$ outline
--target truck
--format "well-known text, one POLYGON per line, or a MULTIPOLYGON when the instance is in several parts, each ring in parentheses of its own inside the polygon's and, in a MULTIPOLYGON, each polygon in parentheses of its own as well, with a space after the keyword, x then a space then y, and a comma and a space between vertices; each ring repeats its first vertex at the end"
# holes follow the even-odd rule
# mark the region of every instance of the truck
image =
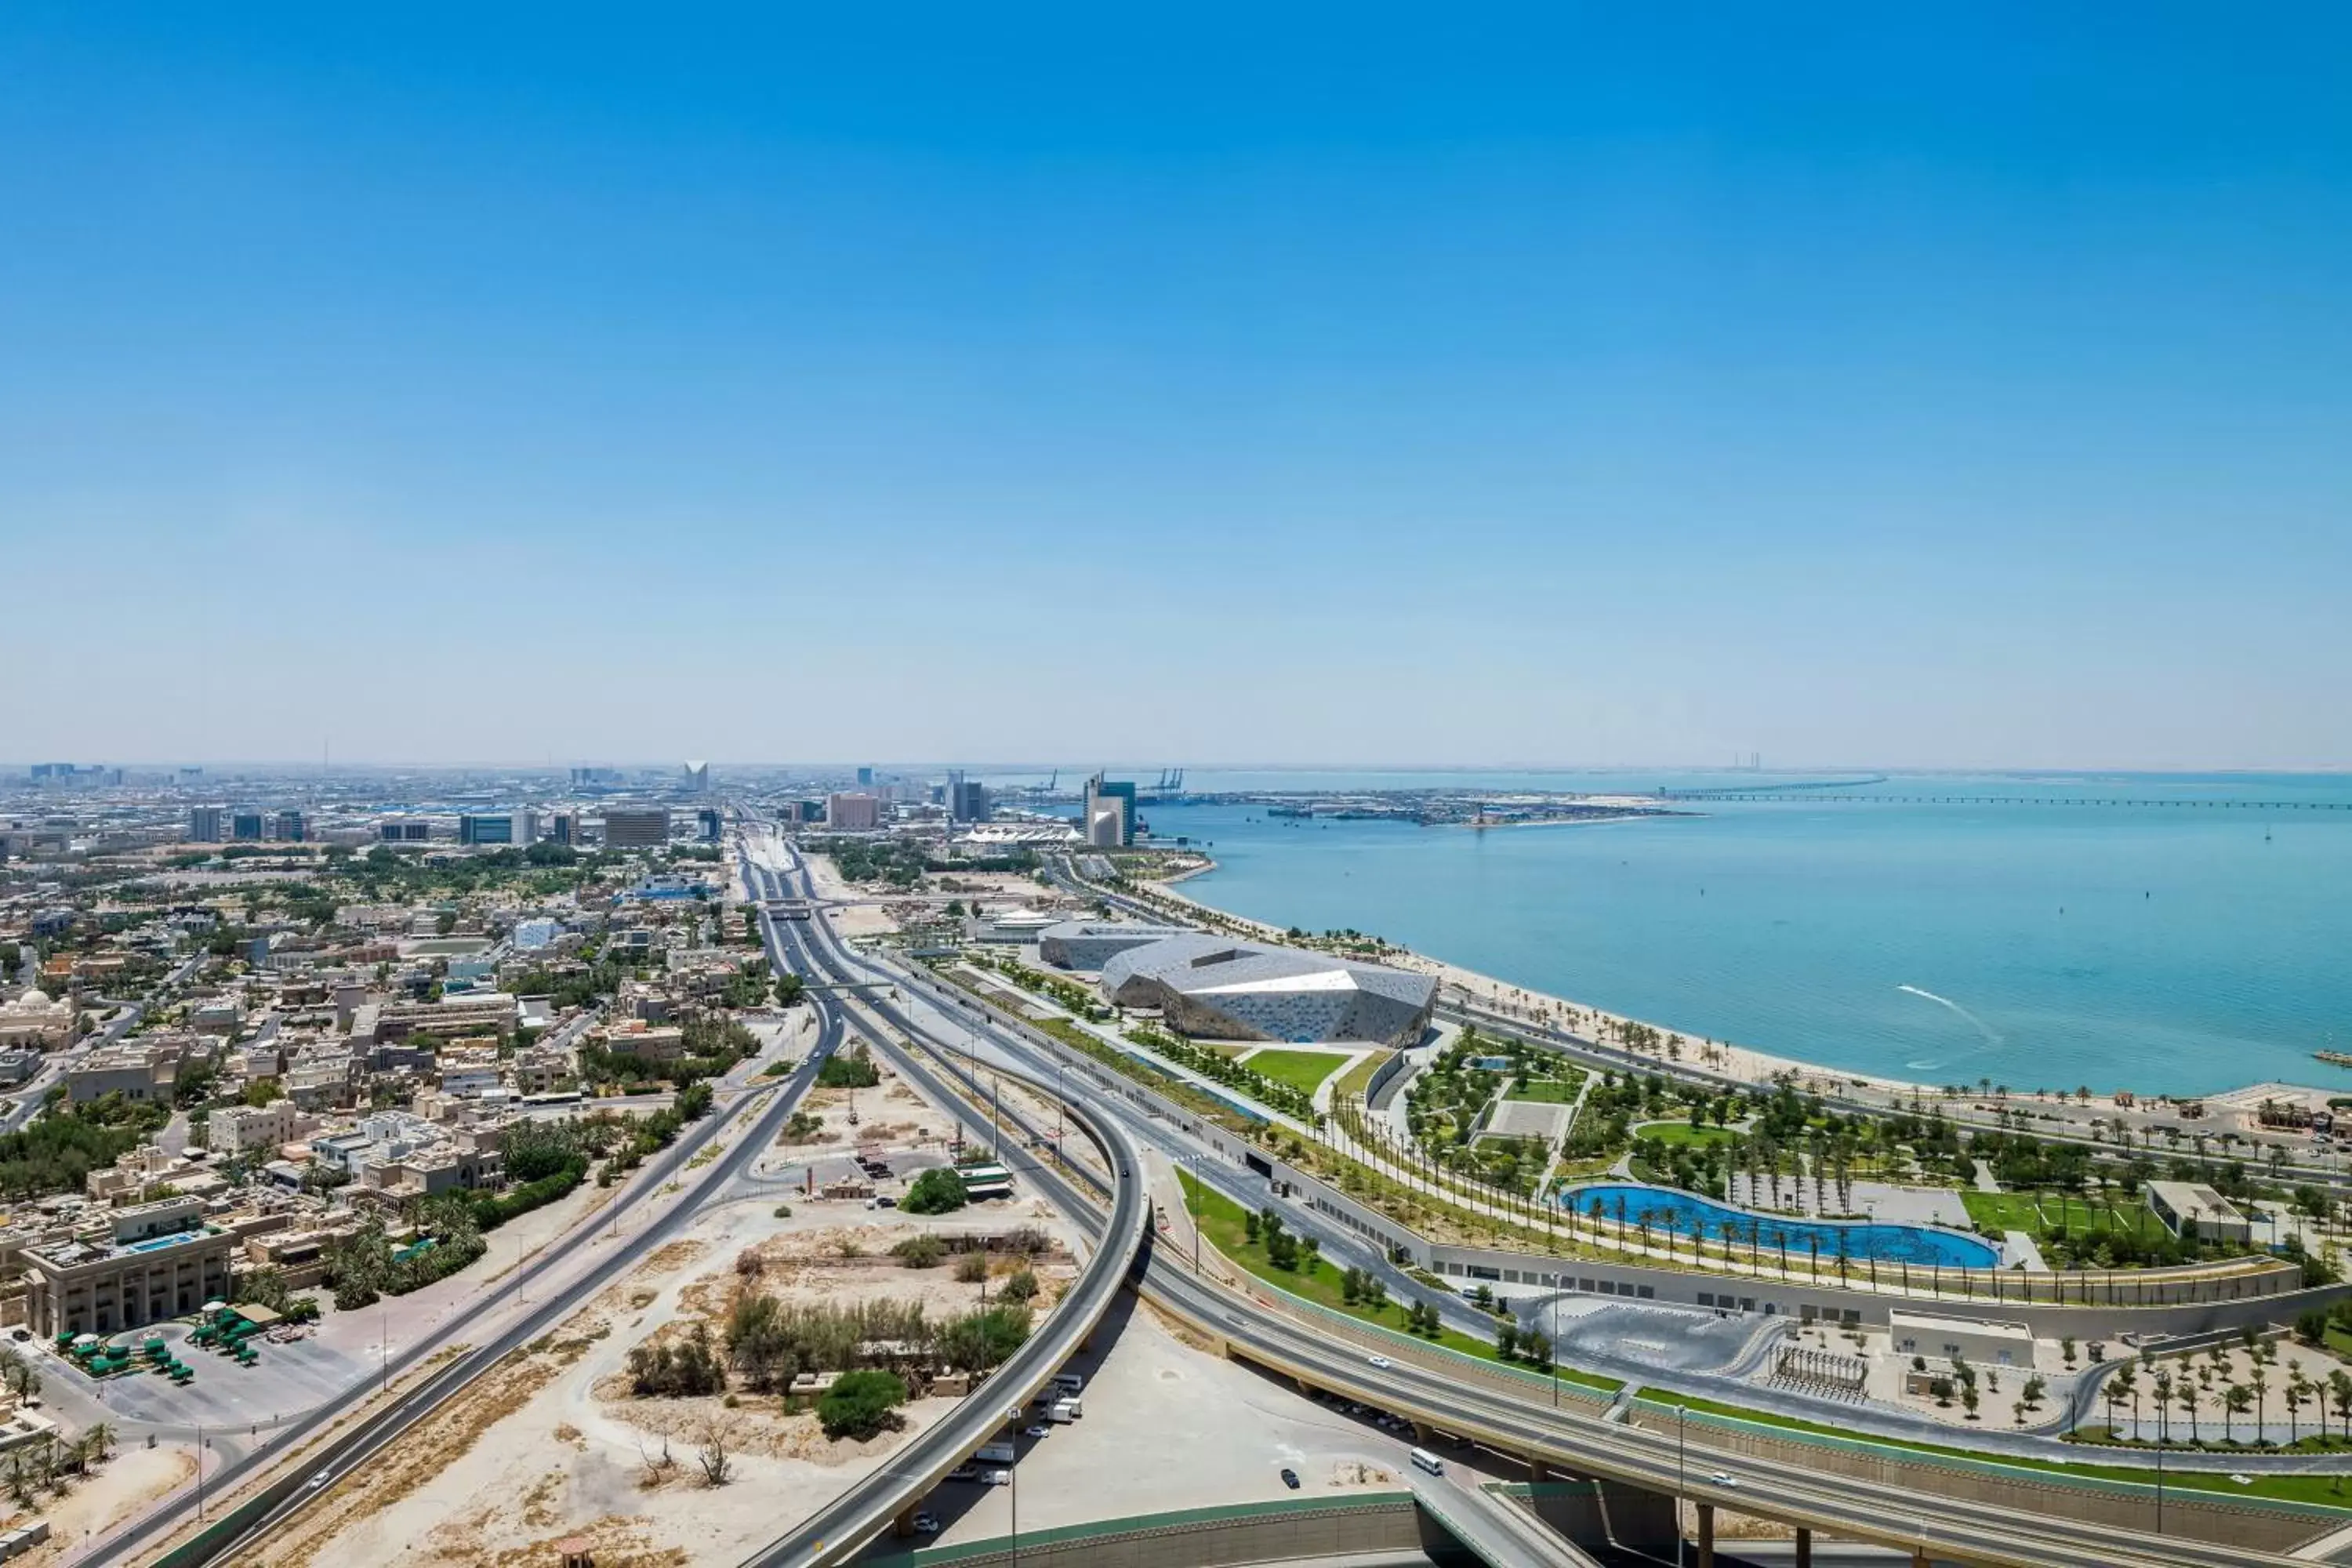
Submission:
POLYGON ((1051 1382, 1051 1387, 1063 1396, 1075 1395, 1082 1391, 1085 1380, 1081 1374, 1066 1372, 1055 1373, 1051 1382))
POLYGON ((1051 1422, 1064 1424, 1075 1422, 1082 1416, 1082 1400, 1075 1395, 1055 1400, 1047 1406, 1045 1412, 1046 1419, 1051 1422))
POLYGON ((1011 1441, 998 1441, 980 1446, 973 1457, 975 1461, 983 1465, 1004 1466, 1013 1464, 1016 1457, 1014 1446, 1011 1441))

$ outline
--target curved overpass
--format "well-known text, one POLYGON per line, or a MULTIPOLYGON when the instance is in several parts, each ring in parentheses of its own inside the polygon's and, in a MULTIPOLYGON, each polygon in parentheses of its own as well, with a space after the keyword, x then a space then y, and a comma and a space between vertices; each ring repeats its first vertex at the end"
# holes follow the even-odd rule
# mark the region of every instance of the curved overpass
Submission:
MULTIPOLYGON (((2116 1568, 2282 1568, 2296 1559, 2252 1548, 2162 1536, 1822 1472, 1801 1466, 1693 1445, 1706 1458, 1697 1480, 1678 1462, 1675 1436, 1552 1408, 1394 1358, 1388 1368, 1373 1368, 1364 1353, 1157 1256, 1144 1276, 1145 1295, 1266 1368, 1528 1460, 1895 1548, 2019 1568, 2111 1564, 2116 1568), (1738 1472, 1737 1486, 1716 1485, 1705 1474, 1725 1464, 1738 1472)), ((1061 1097, 1111 1127, 1130 1114, 1113 1095, 1097 1090, 1087 1069, 1064 1073, 1061 1097)), ((1015 1060, 1060 1059, 1049 1042, 1001 1027, 992 1019, 979 1026, 1000 1049, 1015 1060)), ((807 939, 826 972, 848 982, 865 961, 836 956, 831 933, 820 928, 807 939)), ((913 1039, 925 1037, 897 1008, 883 1007, 884 1016, 913 1039)), ((1054 1081, 1051 1068, 1016 1075, 1042 1089, 1054 1081)), ((963 999, 943 995, 943 1005, 963 1014, 963 999)), ((1044 1133, 1010 1110, 1008 1116, 1036 1136, 1044 1133)))

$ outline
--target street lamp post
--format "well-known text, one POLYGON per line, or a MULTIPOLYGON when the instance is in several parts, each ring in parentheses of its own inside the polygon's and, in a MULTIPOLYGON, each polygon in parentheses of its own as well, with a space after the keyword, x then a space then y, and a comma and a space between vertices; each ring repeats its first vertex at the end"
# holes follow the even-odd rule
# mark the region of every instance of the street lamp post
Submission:
POLYGON ((1685 1542, 1680 1515, 1686 1491, 1685 1446, 1685 1429, 1687 1407, 1677 1405, 1677 1485, 1676 1568, 1682 1568, 1685 1561, 1685 1542))

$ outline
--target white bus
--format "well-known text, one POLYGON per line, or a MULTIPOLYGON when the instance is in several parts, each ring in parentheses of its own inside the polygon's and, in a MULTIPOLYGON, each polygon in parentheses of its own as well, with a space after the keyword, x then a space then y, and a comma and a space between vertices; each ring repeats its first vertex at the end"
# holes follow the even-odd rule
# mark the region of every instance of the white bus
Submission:
POLYGON ((1414 1466, 1432 1475, 1443 1475, 1445 1469, 1442 1459, 1417 1446, 1411 1450, 1410 1458, 1414 1466))

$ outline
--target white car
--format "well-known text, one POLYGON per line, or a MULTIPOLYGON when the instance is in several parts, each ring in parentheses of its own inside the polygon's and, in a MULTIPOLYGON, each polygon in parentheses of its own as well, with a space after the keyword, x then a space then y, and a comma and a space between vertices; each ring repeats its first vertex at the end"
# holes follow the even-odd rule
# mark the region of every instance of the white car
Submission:
POLYGON ((995 1468, 982 1472, 980 1478, 983 1484, 991 1486, 1003 1486, 1011 1484, 1013 1473, 1008 1468, 995 1468))
POLYGON ((1378 1369, 1386 1370, 1390 1369, 1392 1364, 1389 1358, 1380 1354, 1373 1354, 1369 1357, 1370 1364, 1378 1369))
POLYGON ((1024 1436, 1034 1439, 1043 1438, 1050 1436, 1050 1427, 1043 1424, 1034 1424, 1024 1428, 1024 1436))
POLYGON ((1711 1483, 1719 1487, 1735 1488, 1738 1485, 1738 1480, 1727 1472, 1718 1471, 1711 1472, 1707 1479, 1711 1483))
POLYGON ((927 1535, 938 1533, 941 1528, 940 1521, 933 1514, 927 1512, 920 1512, 916 1515, 912 1522, 912 1527, 917 1533, 927 1535))

